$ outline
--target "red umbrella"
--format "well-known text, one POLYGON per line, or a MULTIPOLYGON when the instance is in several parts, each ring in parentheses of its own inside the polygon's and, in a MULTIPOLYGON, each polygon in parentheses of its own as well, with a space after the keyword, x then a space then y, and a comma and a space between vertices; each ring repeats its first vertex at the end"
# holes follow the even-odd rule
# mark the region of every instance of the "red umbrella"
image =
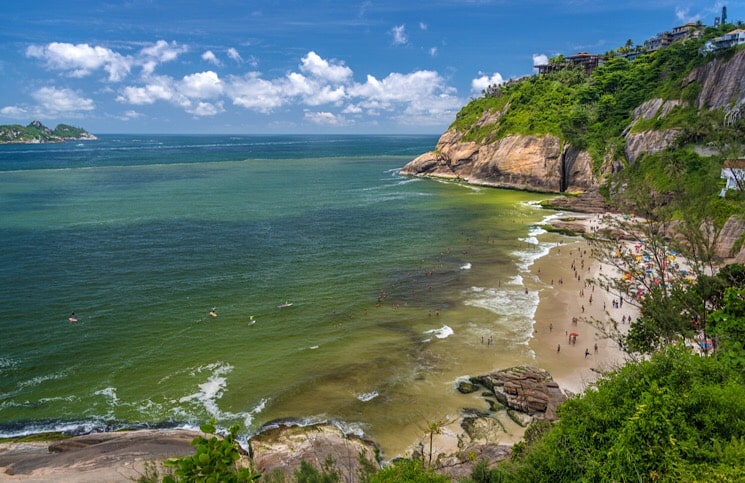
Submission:
POLYGON ((579 334, 575 332, 571 332, 573 333, 569 333, 570 338, 571 337, 575 337, 579 336, 579 334))

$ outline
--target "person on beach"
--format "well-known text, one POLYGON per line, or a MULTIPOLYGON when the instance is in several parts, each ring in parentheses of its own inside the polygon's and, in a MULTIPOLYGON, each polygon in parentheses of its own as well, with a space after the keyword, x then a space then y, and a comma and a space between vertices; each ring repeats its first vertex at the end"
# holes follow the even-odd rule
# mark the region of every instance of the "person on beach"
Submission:
POLYGON ((585 358, 587 358, 590 354, 589 350, 590 349, 586 348, 585 353, 585 358))

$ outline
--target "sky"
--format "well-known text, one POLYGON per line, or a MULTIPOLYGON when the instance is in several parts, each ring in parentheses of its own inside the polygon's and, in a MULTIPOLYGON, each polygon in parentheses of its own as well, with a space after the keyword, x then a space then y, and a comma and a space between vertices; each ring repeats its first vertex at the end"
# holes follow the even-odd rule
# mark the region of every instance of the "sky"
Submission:
POLYGON ((27 124, 36 119, 51 127, 64 123, 82 127, 93 133, 230 134, 439 134, 446 130, 460 109, 489 85, 534 74, 534 62, 561 54, 570 55, 583 51, 600 54, 624 45, 629 38, 637 45, 661 32, 694 20, 711 26, 726 4, 729 21, 745 19, 745 0, 723 1, 705 0, 218 0, 35 0, 4 2, 0 14, 0 124, 27 124))

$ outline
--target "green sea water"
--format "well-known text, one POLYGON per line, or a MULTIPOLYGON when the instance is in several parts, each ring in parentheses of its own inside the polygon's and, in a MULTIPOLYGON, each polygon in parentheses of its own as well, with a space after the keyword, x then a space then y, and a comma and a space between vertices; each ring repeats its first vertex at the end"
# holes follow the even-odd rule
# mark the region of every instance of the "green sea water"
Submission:
POLYGON ((434 136, 108 136, 94 142, 0 147, 0 324, 0 437, 52 430, 82 432, 137 427, 193 427, 214 417, 221 428, 240 423, 244 439, 272 420, 287 418, 305 422, 330 420, 378 441, 388 458, 403 452, 418 440, 429 421, 452 418, 468 401, 453 389, 458 378, 533 360, 528 344, 538 294, 523 291, 528 264, 547 249, 535 240, 536 224, 548 214, 532 205, 541 195, 399 176, 398 170, 417 155, 434 148, 434 136))

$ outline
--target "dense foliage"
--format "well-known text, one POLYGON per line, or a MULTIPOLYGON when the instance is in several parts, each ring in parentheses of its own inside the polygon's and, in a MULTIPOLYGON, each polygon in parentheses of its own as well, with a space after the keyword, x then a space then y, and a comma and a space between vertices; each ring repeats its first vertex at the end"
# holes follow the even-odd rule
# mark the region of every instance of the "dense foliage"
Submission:
MULTIPOLYGON (((633 110, 647 100, 655 98, 666 100, 680 100, 684 103, 669 116, 650 119, 633 128, 637 130, 680 128, 685 131, 680 140, 681 145, 714 141, 721 143, 744 137, 745 127, 742 123, 725 133, 720 128, 725 115, 719 111, 708 111, 704 114, 690 106, 702 87, 694 82, 686 84, 682 81, 692 69, 711 60, 711 56, 704 56, 699 52, 705 41, 731 30, 733 25, 725 25, 718 28, 706 28, 701 38, 673 44, 665 48, 643 54, 631 61, 622 56, 623 48, 605 54, 603 63, 588 75, 582 67, 569 68, 542 75, 536 75, 488 88, 483 97, 473 100, 461 110, 450 128, 464 132, 464 139, 479 142, 491 142, 511 134, 538 135, 550 134, 577 148, 587 150, 598 169, 606 155, 623 160, 624 132, 633 121, 633 110), (498 113, 500 122, 481 124, 477 122, 485 112, 498 113)), ((720 55, 732 55, 728 52, 720 55)))

